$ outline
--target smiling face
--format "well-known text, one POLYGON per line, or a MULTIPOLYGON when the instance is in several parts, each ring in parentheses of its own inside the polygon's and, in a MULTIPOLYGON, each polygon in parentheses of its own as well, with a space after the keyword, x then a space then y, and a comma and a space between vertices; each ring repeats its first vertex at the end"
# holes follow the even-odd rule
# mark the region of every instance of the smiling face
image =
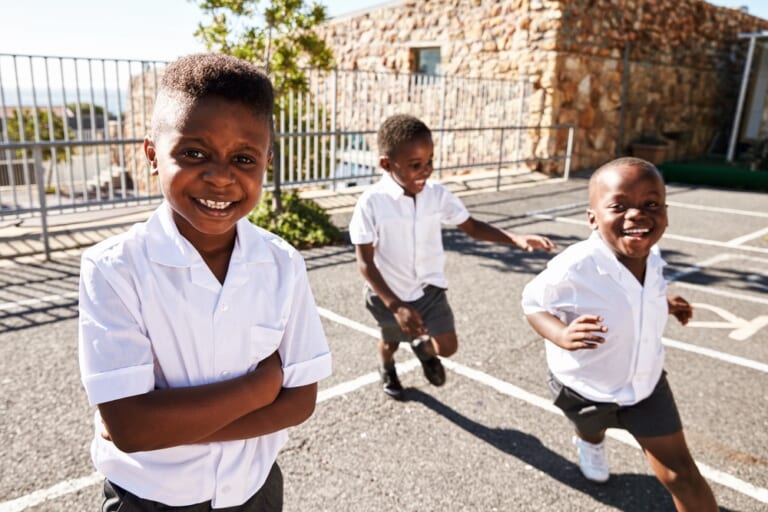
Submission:
POLYGON ((430 136, 425 135, 411 141, 401 143, 394 152, 393 157, 382 157, 380 163, 381 167, 390 172, 393 179, 403 188, 405 195, 413 197, 424 189, 427 180, 433 172, 433 155, 434 145, 430 136))
POLYGON ((665 186, 662 178, 655 169, 636 165, 618 165, 598 170, 590 181, 590 207, 587 211, 590 226, 599 232, 602 238, 622 263, 639 277, 644 269, 646 260, 653 245, 657 243, 668 225, 667 210, 665 202, 665 186))
POLYGON ((244 104, 212 96, 202 98, 187 106, 167 96, 158 98, 158 102, 170 102, 156 107, 163 119, 153 120, 154 132, 144 143, 145 154, 159 175, 162 192, 173 210, 173 217, 180 233, 199 249, 233 241, 236 233, 234 225, 254 208, 261 194, 264 173, 271 157, 271 136, 269 120, 264 116, 259 116, 244 104))

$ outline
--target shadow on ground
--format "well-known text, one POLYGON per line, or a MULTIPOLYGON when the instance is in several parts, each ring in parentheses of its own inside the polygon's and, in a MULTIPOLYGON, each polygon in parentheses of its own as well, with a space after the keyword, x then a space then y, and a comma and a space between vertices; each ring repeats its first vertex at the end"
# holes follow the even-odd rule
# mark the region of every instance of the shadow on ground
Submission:
MULTIPOLYGON (((674 505, 669 494, 653 476, 623 473, 613 473, 607 484, 593 484, 584 479, 575 463, 546 447, 534 436, 514 429, 490 428, 463 415, 431 396, 417 389, 409 388, 405 400, 422 404, 471 434, 544 473, 557 481, 589 496, 603 504, 627 512, 640 512, 668 510, 674 510, 674 505)), ((721 508, 721 512, 733 512, 728 509, 721 508)))

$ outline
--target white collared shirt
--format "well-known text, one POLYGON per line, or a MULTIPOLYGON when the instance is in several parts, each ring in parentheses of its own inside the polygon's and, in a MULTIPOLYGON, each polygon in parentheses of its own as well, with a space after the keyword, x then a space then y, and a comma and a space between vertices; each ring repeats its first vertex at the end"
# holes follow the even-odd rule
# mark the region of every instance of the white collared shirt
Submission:
MULTIPOLYGON (((283 387, 296 387, 314 383, 331 374, 331 357, 309 285, 303 259, 296 250, 277 237, 243 219, 237 223, 237 239, 223 286, 215 277, 193 246, 179 234, 165 203, 146 221, 83 252, 81 272, 79 338, 81 376, 91 405, 149 392, 156 388, 183 387, 212 383, 237 377, 255 368, 260 361, 279 349, 284 371, 283 387)), ((126 454, 101 437, 103 427, 97 410, 95 416, 95 435, 91 450, 95 467, 111 481, 140 497, 176 506, 211 501, 215 508, 241 505, 261 487, 287 438, 285 430, 247 440, 190 445, 126 454)))
POLYGON ((425 285, 432 285, 446 289, 447 281, 444 272, 445 257, 442 241, 441 224, 458 225, 469 219, 470 215, 462 202, 441 184, 428 181, 424 189, 413 198, 405 195, 402 187, 393 180, 389 173, 385 172, 380 180, 365 191, 357 201, 349 227, 350 239, 353 244, 374 244, 374 262, 385 281, 399 299, 405 301, 412 301, 422 297, 425 285))
POLYGON ((608 330, 604 335, 605 342, 595 349, 568 351, 547 340, 546 355, 549 369, 562 383, 590 400, 628 405, 637 403, 650 395, 662 373, 664 361, 662 337, 668 316, 666 285, 663 275, 664 262, 656 245, 647 260, 644 286, 640 284, 625 266, 621 264, 596 231, 588 239, 572 245, 550 261, 545 269, 524 288, 522 304, 525 315, 547 311, 567 324, 582 314, 601 315, 608 330))

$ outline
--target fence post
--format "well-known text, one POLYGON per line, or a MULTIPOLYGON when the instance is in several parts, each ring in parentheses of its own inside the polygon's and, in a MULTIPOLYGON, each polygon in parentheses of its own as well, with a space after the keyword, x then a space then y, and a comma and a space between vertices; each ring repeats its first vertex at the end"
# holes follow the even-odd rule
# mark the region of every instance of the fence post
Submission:
POLYGON ((504 129, 502 126, 500 134, 500 140, 499 159, 497 169, 496 191, 498 192, 500 190, 501 170, 503 159, 504 137, 504 129))
POLYGON ((331 110, 331 130, 332 134, 330 138, 331 142, 330 154, 330 172, 332 183, 332 190, 336 192, 337 188, 336 163, 337 127, 337 114, 338 74, 338 69, 334 68, 333 72, 332 87, 331 110))
POLYGON ((568 125, 568 137, 566 153, 564 169, 564 179, 568 180, 569 178, 571 163, 572 152, 575 128, 573 125, 568 125))
POLYGON ((445 114, 447 98, 447 89, 446 85, 447 79, 447 75, 440 75, 441 85, 441 94, 440 117, 439 123, 440 133, 440 138, 438 142, 438 147, 436 153, 438 160, 437 164, 438 166, 438 179, 442 179, 442 153, 445 123, 445 114))
POLYGON ((620 105, 618 130, 615 153, 615 157, 620 157, 623 153, 623 149, 624 129, 626 113, 626 104, 628 93, 630 74, 630 53, 631 43, 626 40, 624 52, 622 76, 622 83, 620 105))
POLYGON ((47 208, 46 199, 45 180, 42 155, 42 148, 38 146, 33 147, 34 173, 37 185, 39 201, 39 205, 41 221, 41 235, 44 248, 45 261, 50 261, 50 247, 47 222, 47 208))
POLYGON ((514 161, 519 162, 520 158, 520 150, 522 142, 522 126, 524 121, 523 116, 523 111, 525 107, 525 102, 528 90, 528 83, 521 79, 518 83, 519 88, 521 89, 520 94, 520 102, 518 108, 517 124, 518 126, 515 141, 514 161))

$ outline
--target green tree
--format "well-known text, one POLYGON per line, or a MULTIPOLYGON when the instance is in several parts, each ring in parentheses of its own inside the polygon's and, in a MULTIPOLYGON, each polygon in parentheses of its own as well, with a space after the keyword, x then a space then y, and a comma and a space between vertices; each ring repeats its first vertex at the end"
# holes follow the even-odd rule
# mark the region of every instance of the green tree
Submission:
POLYGON ((311 3, 301 0, 268 0, 264 9, 260 11, 261 0, 202 0, 197 4, 209 18, 208 23, 200 23, 195 33, 210 50, 232 55, 264 67, 272 79, 278 97, 288 91, 307 90, 307 78, 301 66, 330 70, 333 64, 333 55, 331 50, 313 29, 327 19, 326 7, 316 2, 311 3), (261 26, 252 24, 261 20, 261 26))
MULTIPOLYGON (((265 0, 263 9, 261 0, 197 0, 198 5, 207 17, 207 22, 199 24, 195 35, 200 38, 209 50, 232 55, 263 67, 274 83, 276 98, 276 110, 279 111, 282 97, 289 92, 308 92, 308 82, 304 67, 326 70, 331 69, 334 63, 332 51, 314 31, 314 27, 327 20, 326 7, 314 1, 296 0, 265 0)), ((309 238, 298 244, 291 233, 295 232, 295 218, 313 209, 312 205, 308 205, 296 214, 296 204, 302 200, 290 196, 291 210, 283 208, 279 166, 281 160, 278 152, 279 146, 275 145, 275 151, 271 171, 274 188, 272 220, 265 224, 266 218, 263 211, 260 215, 251 215, 252 222, 277 232, 300 246, 321 244, 316 235, 307 235, 316 232, 313 227, 303 226, 301 231, 309 238)), ((303 224, 313 223, 317 216, 309 216, 303 224)), ((328 240, 338 240, 338 235, 329 233, 328 240)), ((323 223, 317 228, 323 230, 330 229, 323 223)))
MULTIPOLYGON (((65 141, 65 129, 68 138, 72 138, 74 134, 70 129, 66 128, 62 117, 55 114, 46 109, 37 109, 37 120, 29 108, 21 110, 21 117, 19 109, 15 109, 12 117, 6 118, 9 142, 21 142, 23 133, 23 141, 65 141), (39 131, 39 140, 36 136, 36 126, 39 131)), ((65 148, 57 147, 54 152, 48 150, 43 150, 43 158, 48 161, 55 152, 57 161, 63 160, 66 155, 65 148)), ((16 156, 20 158, 24 156, 25 152, 27 157, 32 157, 32 149, 23 150, 16 150, 16 156)))

